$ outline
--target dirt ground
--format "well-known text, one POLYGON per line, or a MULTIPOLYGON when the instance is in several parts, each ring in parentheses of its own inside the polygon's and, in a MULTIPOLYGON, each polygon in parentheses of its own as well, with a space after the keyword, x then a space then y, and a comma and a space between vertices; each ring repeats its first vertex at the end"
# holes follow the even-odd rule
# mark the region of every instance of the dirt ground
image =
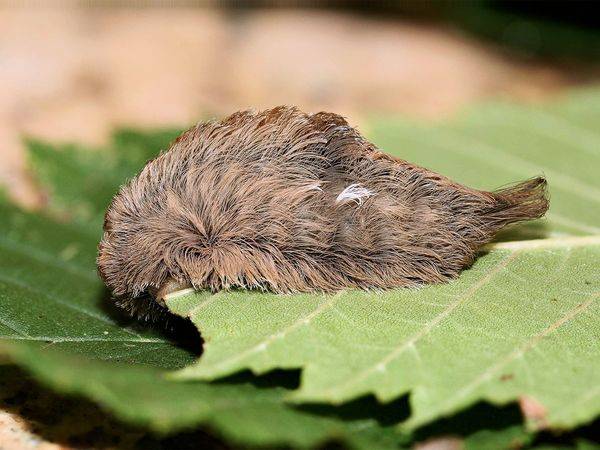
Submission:
MULTIPOLYGON (((346 115, 352 123, 360 125, 371 113, 394 113, 432 119, 448 116, 466 105, 502 96, 529 101, 540 101, 574 85, 597 79, 593 73, 531 60, 517 59, 446 26, 369 17, 340 12, 309 10, 261 10, 237 12, 208 9, 43 9, 0 8, 0 182, 19 203, 34 208, 41 200, 28 177, 21 138, 25 135, 101 145, 116 124, 148 127, 189 125, 208 116, 227 114, 241 108, 260 108, 281 104, 294 104, 309 111, 330 110, 346 115)), ((44 437, 32 432, 31 422, 0 404, 0 441, 2 448, 65 448, 64 440, 44 437)))

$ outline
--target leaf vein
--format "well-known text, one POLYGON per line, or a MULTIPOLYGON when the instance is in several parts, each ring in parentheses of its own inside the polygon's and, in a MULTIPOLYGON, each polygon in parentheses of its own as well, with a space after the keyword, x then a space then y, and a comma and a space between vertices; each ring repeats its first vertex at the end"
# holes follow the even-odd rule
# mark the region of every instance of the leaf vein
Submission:
POLYGON ((245 350, 215 364, 212 368, 220 368, 232 364, 232 363, 243 359, 252 354, 266 349, 268 345, 277 339, 282 338, 288 334, 321 314, 328 309, 332 307, 340 296, 346 293, 346 291, 341 291, 336 294, 331 296, 324 296, 325 300, 329 297, 329 300, 324 301, 310 313, 300 318, 279 332, 271 334, 253 346, 245 350))
POLYGON ((548 326, 540 333, 534 336, 519 347, 514 350, 496 364, 488 367, 479 375, 449 398, 444 401, 440 409, 445 408, 446 405, 454 403, 467 395, 491 376, 499 370, 518 357, 522 357, 526 353, 531 350, 544 338, 552 333, 578 315, 583 312, 593 303, 594 299, 600 296, 600 292, 593 295, 586 301, 577 305, 576 307, 570 310, 558 320, 548 326))
POLYGON ((600 203, 600 190, 595 187, 583 182, 568 175, 564 175, 542 165, 534 164, 527 160, 507 153, 496 147, 471 137, 467 137, 461 133, 444 130, 447 137, 455 141, 457 145, 448 147, 449 149, 467 156, 473 158, 479 159, 511 171, 515 173, 523 174, 525 172, 514 168, 527 167, 528 171, 537 171, 541 170, 545 172, 552 178, 554 185, 566 191, 568 191, 582 198, 600 203), (459 149, 465 147, 470 148, 474 145, 487 150, 487 154, 479 152, 465 152, 459 149), (500 161, 496 158, 489 158, 489 154, 498 155, 506 161, 500 161))
POLYGON ((469 289, 467 291, 456 296, 456 300, 451 303, 442 312, 429 322, 418 332, 414 334, 408 339, 397 346, 383 358, 377 362, 370 365, 357 375, 334 387, 328 390, 330 394, 353 385, 369 377, 372 373, 385 370, 386 366, 401 355, 405 351, 413 346, 420 340, 432 331, 438 324, 455 310, 459 306, 471 297, 477 291, 489 282, 495 275, 503 270, 508 264, 512 260, 517 256, 518 252, 513 252, 502 260, 490 271, 469 289))

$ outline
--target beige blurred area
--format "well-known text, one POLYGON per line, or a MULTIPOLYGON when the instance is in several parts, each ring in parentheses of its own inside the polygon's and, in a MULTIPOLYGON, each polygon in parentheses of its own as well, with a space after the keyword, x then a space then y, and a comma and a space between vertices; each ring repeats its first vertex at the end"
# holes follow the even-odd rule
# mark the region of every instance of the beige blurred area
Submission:
POLYGON ((367 17, 341 11, 279 9, 259 10, 120 8, 21 8, 12 6, 0 9, 0 184, 7 188, 11 196, 29 207, 39 203, 38 195, 27 176, 22 136, 31 135, 53 140, 102 144, 116 125, 132 125, 141 127, 184 126, 210 116, 227 114, 241 108, 261 108, 279 104, 294 104, 311 111, 327 109, 343 114, 358 126, 371 113, 397 113, 430 119, 448 116, 467 104, 497 97, 513 97, 529 101, 543 99, 587 78, 577 70, 512 57, 446 26, 384 18, 367 17))

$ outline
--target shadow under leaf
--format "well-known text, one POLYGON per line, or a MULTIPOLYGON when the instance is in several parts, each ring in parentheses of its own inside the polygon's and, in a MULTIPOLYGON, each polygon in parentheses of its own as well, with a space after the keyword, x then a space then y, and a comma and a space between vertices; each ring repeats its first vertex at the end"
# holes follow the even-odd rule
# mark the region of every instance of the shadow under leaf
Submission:
POLYGON ((381 403, 372 395, 366 395, 355 400, 344 403, 340 405, 318 404, 307 404, 297 405, 296 408, 303 411, 322 416, 338 418, 344 420, 352 421, 371 418, 376 420, 380 426, 390 426, 401 422, 407 419, 410 415, 410 407, 408 401, 408 394, 397 399, 387 403, 381 403))
POLYGON ((165 437, 156 437, 146 429, 122 423, 105 412, 93 402, 78 396, 63 396, 41 386, 25 371, 16 366, 0 366, 0 409, 14 415, 20 426, 15 427, 10 431, 18 437, 26 437, 29 433, 46 441, 70 448, 85 448, 154 449, 159 450, 177 448, 187 449, 204 448, 211 450, 221 450, 230 448, 221 440, 203 429, 198 429, 165 437))
POLYGON ((300 381, 301 369, 291 370, 276 369, 261 375, 255 375, 249 370, 241 371, 231 375, 211 382, 211 384, 219 385, 228 384, 226 385, 239 384, 250 384, 259 388, 275 388, 277 387, 289 390, 296 390, 300 385, 300 381))
POLYGON ((165 308, 159 317, 152 321, 140 321, 130 315, 125 311, 117 306, 109 290, 104 286, 99 293, 97 301, 97 306, 113 321, 119 326, 133 330, 140 333, 149 332, 153 332, 178 347, 197 357, 202 354, 204 341, 199 331, 192 323, 189 319, 178 316, 171 313, 165 308))
POLYGON ((549 229, 546 220, 537 220, 534 221, 523 223, 508 227, 499 232, 494 239, 493 242, 501 242, 527 240, 542 239, 549 237, 549 229))

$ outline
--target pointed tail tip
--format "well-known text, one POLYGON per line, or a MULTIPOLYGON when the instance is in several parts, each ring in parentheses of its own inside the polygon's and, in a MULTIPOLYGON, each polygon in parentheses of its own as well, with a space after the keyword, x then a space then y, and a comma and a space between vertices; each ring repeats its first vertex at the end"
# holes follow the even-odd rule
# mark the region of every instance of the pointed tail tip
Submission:
POLYGON ((513 185, 494 192, 495 205, 489 212, 490 216, 499 222, 503 225, 540 218, 547 212, 549 205, 549 201, 547 189, 547 180, 543 177, 539 176, 513 185))

